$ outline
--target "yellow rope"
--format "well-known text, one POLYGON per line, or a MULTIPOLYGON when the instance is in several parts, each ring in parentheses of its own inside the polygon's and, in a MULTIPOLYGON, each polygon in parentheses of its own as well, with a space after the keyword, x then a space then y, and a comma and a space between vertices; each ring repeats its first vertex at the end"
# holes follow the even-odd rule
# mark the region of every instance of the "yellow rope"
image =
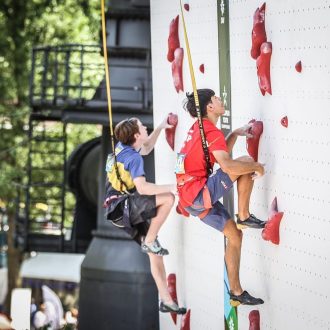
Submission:
POLYGON ((117 159, 115 151, 114 134, 113 130, 112 109, 111 103, 110 84, 110 79, 108 62, 107 49, 106 31, 105 10, 104 0, 101 0, 101 8, 102 28, 103 50, 104 63, 105 69, 106 91, 109 117, 110 135, 112 150, 114 158, 114 166, 118 180, 120 181, 120 191, 128 193, 128 189, 126 184, 121 178, 118 167, 117 163, 117 159), (126 189, 121 190, 123 185, 126 189))
POLYGON ((210 157, 209 152, 207 147, 207 143, 205 135, 202 117, 200 109, 200 107, 195 78, 192 60, 189 43, 183 11, 182 0, 180 0, 180 6, 184 32, 184 36, 187 54, 188 58, 189 68, 191 79, 193 90, 195 104, 197 117, 198 121, 202 144, 203 151, 207 167, 207 173, 210 174, 212 173, 212 169, 210 161, 210 157))
POLYGON ((106 91, 109 116, 109 121, 112 149, 114 153, 115 148, 114 147, 114 139, 112 115, 111 97, 110 90, 110 79, 108 63, 107 48, 106 31, 105 10, 105 6, 104 1, 106 0, 101 0, 101 6, 102 28, 103 50, 104 63, 105 69, 106 91))

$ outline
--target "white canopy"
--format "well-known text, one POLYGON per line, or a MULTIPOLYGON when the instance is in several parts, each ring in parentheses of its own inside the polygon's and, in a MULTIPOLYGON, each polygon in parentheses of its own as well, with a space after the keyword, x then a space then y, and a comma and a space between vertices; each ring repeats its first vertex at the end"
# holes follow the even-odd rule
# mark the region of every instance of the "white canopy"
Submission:
POLYGON ((80 283, 80 270, 81 264, 85 256, 84 254, 53 253, 39 253, 35 256, 23 261, 20 272, 21 278, 31 278, 53 280, 69 282, 80 283))

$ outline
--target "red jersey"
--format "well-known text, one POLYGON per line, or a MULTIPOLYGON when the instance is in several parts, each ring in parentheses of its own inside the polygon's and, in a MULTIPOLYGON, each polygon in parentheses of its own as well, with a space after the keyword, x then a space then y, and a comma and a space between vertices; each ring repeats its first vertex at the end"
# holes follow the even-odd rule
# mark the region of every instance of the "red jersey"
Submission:
MULTIPOLYGON (((184 185, 178 184, 178 189, 180 204, 184 207, 192 205, 194 200, 207 181, 207 168, 201 140, 198 121, 196 121, 188 132, 188 135, 180 152, 178 155, 177 166, 176 170, 177 182, 182 180, 179 179, 190 177, 185 181, 184 185)), ((212 153, 213 151, 220 150, 228 151, 224 135, 221 130, 216 127, 209 119, 203 119, 203 124, 209 152, 210 156, 211 168, 216 161, 212 153)))

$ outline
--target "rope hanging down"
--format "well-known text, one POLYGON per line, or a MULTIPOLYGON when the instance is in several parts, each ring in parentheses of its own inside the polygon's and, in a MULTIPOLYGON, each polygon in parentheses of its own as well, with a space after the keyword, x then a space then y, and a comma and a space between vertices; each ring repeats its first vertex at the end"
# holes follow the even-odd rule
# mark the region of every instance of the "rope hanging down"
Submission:
POLYGON ((122 189, 123 185, 128 193, 128 188, 125 182, 121 178, 118 167, 117 163, 117 159, 115 151, 115 147, 113 127, 112 110, 111 98, 110 89, 110 79, 108 63, 107 47, 106 32, 105 10, 105 6, 104 1, 106 0, 101 0, 101 10, 102 30, 103 52, 104 63, 105 69, 105 73, 106 89, 107 99, 109 118, 110 133, 111 145, 114 157, 114 165, 117 178, 119 181, 121 186, 120 189, 122 189))
POLYGON ((191 79, 193 90, 194 97, 197 116, 201 138, 204 155, 207 167, 207 171, 208 175, 212 174, 212 167, 211 167, 209 151, 207 145, 202 118, 200 108, 197 90, 194 72, 191 55, 190 50, 189 42, 187 34, 183 11, 182 0, 180 0, 180 6, 184 32, 184 36, 187 53, 188 58, 189 68, 191 79))

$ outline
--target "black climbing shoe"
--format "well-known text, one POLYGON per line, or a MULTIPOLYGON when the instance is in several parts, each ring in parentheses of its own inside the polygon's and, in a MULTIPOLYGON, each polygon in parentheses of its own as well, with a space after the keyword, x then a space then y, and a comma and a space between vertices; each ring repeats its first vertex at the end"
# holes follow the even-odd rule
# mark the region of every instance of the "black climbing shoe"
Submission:
POLYGON ((159 311, 165 313, 174 313, 179 314, 181 315, 186 313, 186 308, 181 308, 175 303, 174 303, 170 305, 166 304, 162 302, 161 302, 159 307, 159 311))
POLYGON ((237 228, 240 229, 249 228, 260 229, 264 228, 267 221, 263 221, 257 218, 252 214, 250 214, 249 218, 245 219, 244 221, 239 219, 238 215, 236 215, 237 217, 237 228))
POLYGON ((230 297, 230 304, 235 307, 241 304, 244 305, 257 305, 262 304, 265 302, 260 298, 256 298, 250 295, 247 291, 242 291, 244 292, 240 295, 235 295, 231 293, 229 293, 230 297))

